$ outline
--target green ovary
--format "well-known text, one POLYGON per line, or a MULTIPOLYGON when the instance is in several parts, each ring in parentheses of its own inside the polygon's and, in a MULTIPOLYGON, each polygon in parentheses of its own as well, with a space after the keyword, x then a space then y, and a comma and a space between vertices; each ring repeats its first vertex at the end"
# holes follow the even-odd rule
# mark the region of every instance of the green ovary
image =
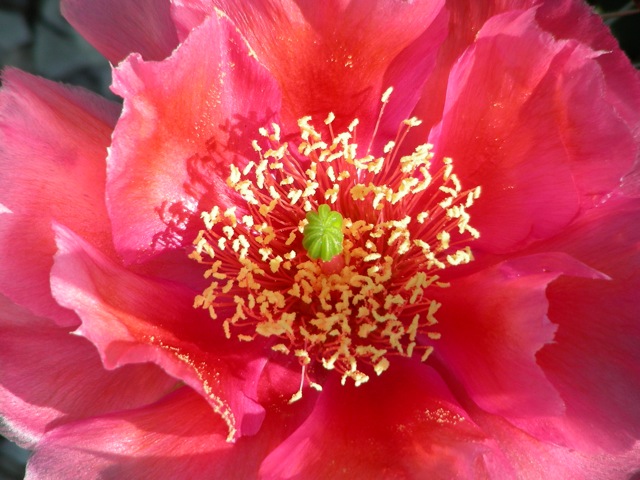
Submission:
POLYGON ((344 235, 342 231, 343 217, 339 212, 332 211, 328 205, 323 204, 318 207, 318 212, 308 212, 306 216, 308 223, 304 229, 302 243, 310 258, 315 260, 319 258, 324 261, 330 261, 333 257, 342 252, 344 235))

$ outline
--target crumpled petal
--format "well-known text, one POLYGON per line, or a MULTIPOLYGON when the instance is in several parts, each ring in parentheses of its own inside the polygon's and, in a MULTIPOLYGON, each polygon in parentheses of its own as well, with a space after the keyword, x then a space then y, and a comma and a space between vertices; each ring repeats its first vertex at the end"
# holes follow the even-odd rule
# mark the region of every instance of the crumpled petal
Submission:
POLYGON ((56 226, 58 250, 52 272, 52 292, 60 304, 75 311, 83 323, 76 332, 95 344, 106 368, 111 369, 131 363, 153 362, 163 368, 166 372, 190 386, 208 400, 212 407, 225 421, 229 430, 229 439, 256 432, 262 421, 264 411, 255 401, 257 394, 257 381, 265 361, 262 357, 252 354, 249 348, 239 351, 223 337, 221 326, 214 324, 204 311, 192 309, 194 294, 189 289, 164 281, 148 279, 128 271, 106 258, 97 250, 63 227, 56 226))
POLYGON ((114 73, 114 91, 125 98, 123 112, 115 130, 108 160, 107 194, 115 245, 127 263, 141 262, 164 250, 179 248, 193 240, 195 234, 184 240, 185 232, 194 216, 196 233, 202 226, 196 212, 210 209, 212 202, 230 206, 230 200, 209 195, 204 204, 198 204, 214 182, 222 182, 229 176, 229 164, 241 164, 257 156, 251 145, 251 140, 258 137, 258 127, 273 119, 280 102, 278 90, 272 80, 254 58, 228 19, 214 15, 193 32, 174 54, 163 62, 144 62, 139 55, 131 55, 114 73))
POLYGON ((525 427, 539 438, 586 451, 597 452, 619 452, 629 447, 638 437, 639 425, 636 405, 640 399, 637 346, 640 342, 637 321, 639 315, 637 306, 638 274, 640 267, 640 201, 619 200, 609 202, 588 212, 559 236, 535 247, 532 251, 556 250, 565 252, 584 263, 608 275, 609 281, 587 281, 583 279, 560 279, 550 285, 548 292, 550 320, 559 326, 554 343, 544 347, 538 355, 539 363, 564 399, 567 406, 567 415, 561 418, 541 418, 525 427))
POLYGON ((283 419, 281 410, 273 410, 267 415, 266 426, 255 436, 241 438, 234 443, 226 442, 226 426, 201 396, 185 387, 154 404, 135 410, 122 412, 64 426, 49 433, 31 458, 27 471, 27 479, 71 478, 85 480, 100 478, 147 478, 173 480, 177 478, 238 479, 257 479, 260 463, 267 453, 281 442, 285 435, 298 425, 308 408, 305 400, 295 405, 287 406, 287 415, 283 419))
POLYGON ((3 75, 3 86, 0 96, 0 160, 2 167, 0 178, 0 203, 4 210, 0 217, 0 291, 19 304, 28 308, 38 315, 53 318, 62 324, 77 324, 77 317, 57 304, 50 295, 49 273, 55 248, 51 226, 52 219, 62 221, 81 234, 108 255, 114 254, 111 238, 111 228, 104 203, 105 161, 111 133, 119 112, 119 106, 82 89, 63 86, 13 69, 6 69, 3 75))
MULTIPOLYGON (((609 28, 590 6, 582 2, 577 2, 573 0, 559 0, 555 2, 545 2, 539 7, 536 17, 542 28, 552 33, 558 39, 575 39, 589 46, 592 50, 607 53, 599 56, 595 60, 601 67, 606 84, 605 94, 609 103, 628 126, 636 141, 640 141, 640 119, 637 114, 640 109, 640 73, 637 69, 631 68, 630 60, 620 48, 616 39, 612 36, 609 28)), ((640 164, 640 157, 636 157, 636 169, 640 164)))
POLYGON ((424 85, 420 93, 420 97, 413 114, 423 121, 422 128, 414 129, 408 137, 416 144, 420 143, 431 128, 441 120, 444 106, 449 76, 452 68, 462 54, 475 40, 476 35, 488 19, 501 13, 517 9, 528 9, 538 4, 540 0, 502 0, 487 2, 470 2, 466 0, 447 0, 446 9, 449 16, 449 26, 447 36, 439 50, 437 61, 433 71, 424 85))
POLYGON ((94 346, 82 338, 70 334, 69 329, 59 327, 49 320, 37 317, 0 296, 0 337, 4 341, 0 350, 0 410, 3 414, 0 431, 17 441, 25 448, 33 448, 46 432, 57 426, 82 418, 87 418, 113 411, 137 407, 156 400, 175 387, 176 381, 152 364, 128 366, 112 371, 104 370, 94 346))
POLYGON ((300 427, 267 456, 260 469, 261 478, 278 479, 419 478, 473 478, 477 461, 485 450, 483 434, 457 403, 443 382, 431 368, 410 360, 394 359, 390 369, 382 375, 358 387, 351 385, 341 386, 337 376, 327 380, 312 412, 300 427))
POLYGON ((232 478, 235 473, 240 479, 243 472, 251 471, 251 456, 234 462, 225 469, 219 463, 234 449, 234 445, 225 441, 226 426, 202 397, 185 387, 156 404, 141 409, 75 423, 53 430, 38 447, 28 465, 27 478, 34 480, 56 478, 73 478, 79 480, 103 478, 151 478, 159 480, 181 478, 232 478))
POLYGON ((560 279, 548 289, 550 307, 549 317, 558 327, 555 342, 541 350, 538 359, 547 376, 561 395, 567 407, 566 419, 557 422, 552 419, 543 423, 539 430, 544 431, 548 440, 557 440, 559 430, 569 446, 588 451, 620 452, 631 447, 640 436, 640 353, 638 347, 640 340, 640 306, 637 298, 640 287, 640 275, 636 272, 633 277, 622 281, 590 281, 583 279, 560 279))
POLYGON ((436 53, 447 32, 447 17, 443 1, 411 1, 386 0, 374 2, 368 0, 312 2, 289 0, 283 3, 270 0, 257 1, 217 0, 213 2, 175 2, 174 17, 180 19, 186 31, 189 20, 196 23, 216 5, 233 20, 260 60, 276 79, 283 93, 282 119, 286 130, 294 130, 298 118, 311 114, 320 123, 331 112, 335 113, 334 131, 344 131, 355 117, 360 121, 357 135, 365 149, 368 145, 379 113, 381 95, 389 87, 397 87, 382 120, 380 131, 394 136, 399 123, 408 116, 418 99, 420 89, 434 65, 436 53))
POLYGON ((640 200, 623 200, 609 201, 602 205, 586 212, 559 235, 526 251, 528 252, 561 251, 616 280, 623 281, 637 272, 640 266, 640 200))
POLYGON ((147 60, 160 60, 169 56, 178 43, 176 28, 170 14, 170 6, 168 1, 150 0, 61 0, 61 9, 64 16, 83 36, 90 43, 112 63, 117 64, 129 54, 135 52, 140 54, 147 60))
POLYGON ((514 251, 534 241, 548 238, 567 226, 583 208, 589 208, 601 201, 601 197, 618 187, 621 177, 630 170, 638 149, 629 128, 604 96, 605 86, 601 70, 594 58, 603 55, 573 41, 558 41, 538 28, 533 20, 535 10, 502 14, 489 20, 479 33, 476 42, 466 51, 452 71, 442 123, 431 134, 430 140, 441 155, 453 157, 456 172, 466 187, 481 186, 484 192, 473 208, 473 224, 482 234, 475 246, 493 252, 514 251), (520 59, 526 55, 528 60, 524 65, 520 59))
POLYGON ((529 418, 545 415, 561 415, 564 411, 564 404, 558 393, 536 361, 536 354, 543 346, 552 342, 556 328, 547 317, 548 304, 545 295, 549 283, 564 274, 592 278, 606 277, 564 254, 551 254, 547 253, 508 260, 452 282, 450 287, 434 293, 442 305, 435 316, 438 320, 437 330, 442 338, 434 343, 434 354, 445 367, 462 385, 467 395, 485 411, 511 418, 529 418))
POLYGON ((636 479, 640 471, 640 443, 616 455, 587 453, 567 448, 548 441, 541 441, 525 433, 500 417, 480 411, 471 411, 470 416, 492 440, 492 450, 485 454, 483 461, 487 473, 485 478, 493 479, 514 478, 525 480, 535 480, 543 478, 582 480, 603 480, 636 479))

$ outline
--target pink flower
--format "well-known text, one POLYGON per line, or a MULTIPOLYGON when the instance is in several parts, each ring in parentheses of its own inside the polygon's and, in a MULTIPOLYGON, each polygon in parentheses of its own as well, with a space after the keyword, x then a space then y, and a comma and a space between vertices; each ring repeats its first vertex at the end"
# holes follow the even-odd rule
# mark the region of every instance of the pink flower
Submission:
POLYGON ((162 478, 533 478, 620 479, 640 472, 640 269, 640 174, 640 81, 606 29, 582 2, 530 0, 483 2, 400 0, 336 2, 65 0, 62 7, 68 19, 113 63, 113 91, 124 99, 122 107, 84 91, 49 82, 12 69, 5 70, 0 98, 0 299, 0 432, 33 451, 26 474, 30 479, 162 478))

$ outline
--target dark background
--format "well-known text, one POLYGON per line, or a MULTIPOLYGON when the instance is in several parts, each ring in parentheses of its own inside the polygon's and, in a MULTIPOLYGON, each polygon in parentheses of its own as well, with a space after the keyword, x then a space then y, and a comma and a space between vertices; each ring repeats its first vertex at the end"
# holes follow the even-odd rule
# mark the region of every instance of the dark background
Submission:
MULTIPOLYGON (((0 0, 0 66, 9 65, 55 80, 86 87, 114 99, 108 88, 111 79, 108 62, 103 58, 77 34, 59 14, 59 0, 0 0)), ((589 2, 607 23, 636 68, 640 68, 640 15, 638 11, 640 0, 593 0, 589 2)), ((17 480, 23 478, 28 453, 0 436, 0 480, 17 480)))

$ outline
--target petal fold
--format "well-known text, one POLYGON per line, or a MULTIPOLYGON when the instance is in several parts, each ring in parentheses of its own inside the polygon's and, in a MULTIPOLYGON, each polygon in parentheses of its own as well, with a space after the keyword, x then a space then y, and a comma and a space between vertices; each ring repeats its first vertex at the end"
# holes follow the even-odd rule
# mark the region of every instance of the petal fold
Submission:
MULTIPOLYGON (((100 417, 58 428, 49 433, 38 447, 28 464, 27 478, 31 480, 48 480, 54 478, 73 478, 79 480, 92 480, 102 478, 153 478, 159 480, 181 478, 231 478, 233 469, 224 469, 218 464, 220 459, 228 455, 234 445, 225 441, 226 426, 201 396, 185 387, 156 404, 136 410, 100 417)), ((250 459, 245 459, 245 467, 239 462, 233 464, 238 475, 249 470, 250 459)))
POLYGON ((638 149, 628 126, 608 101, 603 73, 596 60, 601 54, 575 41, 556 40, 537 26, 534 17, 536 9, 523 12, 511 12, 496 16, 484 25, 475 42, 458 61, 451 73, 442 123, 432 131, 430 141, 435 144, 440 155, 453 157, 456 171, 465 185, 482 187, 483 194, 472 210, 473 224, 482 233, 477 245, 488 251, 506 253, 557 234, 583 210, 591 208, 619 187, 621 177, 630 170, 638 149), (525 65, 521 60, 523 55, 529 58, 525 65))
POLYGON ((68 328, 61 328, 49 320, 37 317, 0 295, 0 410, 3 415, 0 432, 26 448, 33 448, 46 432, 53 428, 76 420, 139 406, 156 400, 175 387, 176 381, 152 364, 127 366, 111 371, 104 370, 94 346, 86 340, 70 333, 68 328))
POLYGON ((556 328, 547 317, 548 304, 545 295, 548 284, 561 275, 573 275, 602 279, 603 275, 583 265, 564 254, 540 254, 506 261, 471 275, 452 281, 450 288, 441 289, 436 298, 442 305, 436 316, 439 320, 438 331, 442 338, 434 343, 434 354, 462 385, 470 398, 486 411, 509 418, 530 418, 542 415, 561 415, 564 411, 564 404, 560 396, 536 361, 536 354, 545 345, 553 341, 556 328))
POLYGON ((640 413, 637 407, 640 402, 640 326, 638 322, 640 314, 636 293, 640 290, 640 275, 636 272, 632 277, 623 281, 591 281, 580 278, 561 278, 550 287, 548 293, 550 305, 549 318, 558 325, 555 342, 545 347, 539 354, 539 361, 547 376, 561 395, 567 407, 567 419, 563 422, 549 421, 549 431, 560 430, 567 439, 568 446, 594 451, 619 452, 629 448, 640 439, 640 413))
POLYGON ((176 28, 170 14, 170 6, 168 1, 148 0, 61 0, 61 8, 63 15, 76 30, 113 64, 117 64, 129 54, 135 52, 140 53, 146 60, 160 60, 169 56, 178 43, 176 28))
POLYGON ((432 369, 413 361, 394 360, 393 364, 383 375, 357 387, 351 385, 341 386, 337 377, 330 378, 325 385, 312 412, 302 425, 264 460, 260 472, 264 479, 274 479, 425 478, 469 478, 478 473, 475 465, 485 449, 483 445, 484 436, 453 398, 444 383, 432 369))
POLYGON ((36 450, 28 465, 27 480, 70 478, 85 480, 104 478, 151 478, 159 480, 173 480, 177 478, 246 479, 257 479, 261 460, 282 440, 284 432, 291 430, 292 418, 297 420, 306 409, 290 405, 284 419, 279 411, 267 418, 268 428, 264 428, 255 436, 241 438, 234 443, 226 442, 226 426, 203 398, 185 386, 154 404, 137 409, 121 412, 63 426, 50 432, 36 450))
POLYGON ((278 89, 272 80, 251 54, 244 42, 226 17, 213 15, 197 28, 172 56, 162 62, 146 62, 138 55, 131 55, 115 72, 113 91, 125 98, 123 114, 115 130, 108 160, 108 206, 113 224, 114 240, 119 252, 128 263, 143 262, 158 253, 190 243, 202 225, 195 211, 211 209, 211 205, 198 205, 206 192, 209 203, 216 201, 219 206, 230 202, 210 190, 216 181, 223 184, 230 172, 230 164, 241 164, 257 156, 251 145, 251 140, 258 137, 258 128, 272 120, 280 105, 278 89), (185 233, 193 216, 197 223, 195 233, 185 233))
POLYGON ((77 323, 77 317, 56 303, 50 293, 49 274, 55 247, 51 225, 52 220, 62 221, 109 255, 114 254, 104 196, 105 172, 105 160, 111 133, 119 112, 119 106, 82 89, 63 86, 13 69, 6 69, 3 75, 3 87, 0 94, 0 161, 3 169, 0 178, 0 202, 4 210, 0 217, 0 292, 39 315, 53 318, 67 325, 77 323))
POLYGON ((64 227, 56 226, 58 250, 52 272, 52 291, 60 304, 75 311, 82 321, 77 333, 89 339, 98 349, 105 367, 111 369, 128 364, 149 362, 156 363, 172 376, 190 386, 208 400, 212 407, 227 423, 230 438, 256 433, 265 412, 254 400, 257 396, 257 381, 265 360, 247 348, 240 351, 224 338, 221 327, 213 323, 206 312, 192 308, 194 293, 178 285, 139 276, 120 267, 64 227))
MULTIPOLYGON (((417 95, 433 66, 439 45, 444 39, 447 27, 447 17, 443 1, 414 1, 384 0, 373 2, 367 0, 318 2, 287 0, 283 2, 270 0, 263 1, 215 0, 214 4, 231 18, 260 60, 276 79, 283 93, 282 119, 289 131, 295 131, 297 119, 310 114, 320 123, 331 111, 336 117, 334 128, 336 132, 343 131, 357 117, 359 121, 358 137, 366 149, 379 115, 381 94, 389 87, 397 87, 383 120, 382 133, 395 135, 400 121, 407 117, 417 99, 417 95)), ((196 14, 204 9, 201 1, 188 7, 196 14)), ((390 137, 379 142, 384 144, 390 137)))

